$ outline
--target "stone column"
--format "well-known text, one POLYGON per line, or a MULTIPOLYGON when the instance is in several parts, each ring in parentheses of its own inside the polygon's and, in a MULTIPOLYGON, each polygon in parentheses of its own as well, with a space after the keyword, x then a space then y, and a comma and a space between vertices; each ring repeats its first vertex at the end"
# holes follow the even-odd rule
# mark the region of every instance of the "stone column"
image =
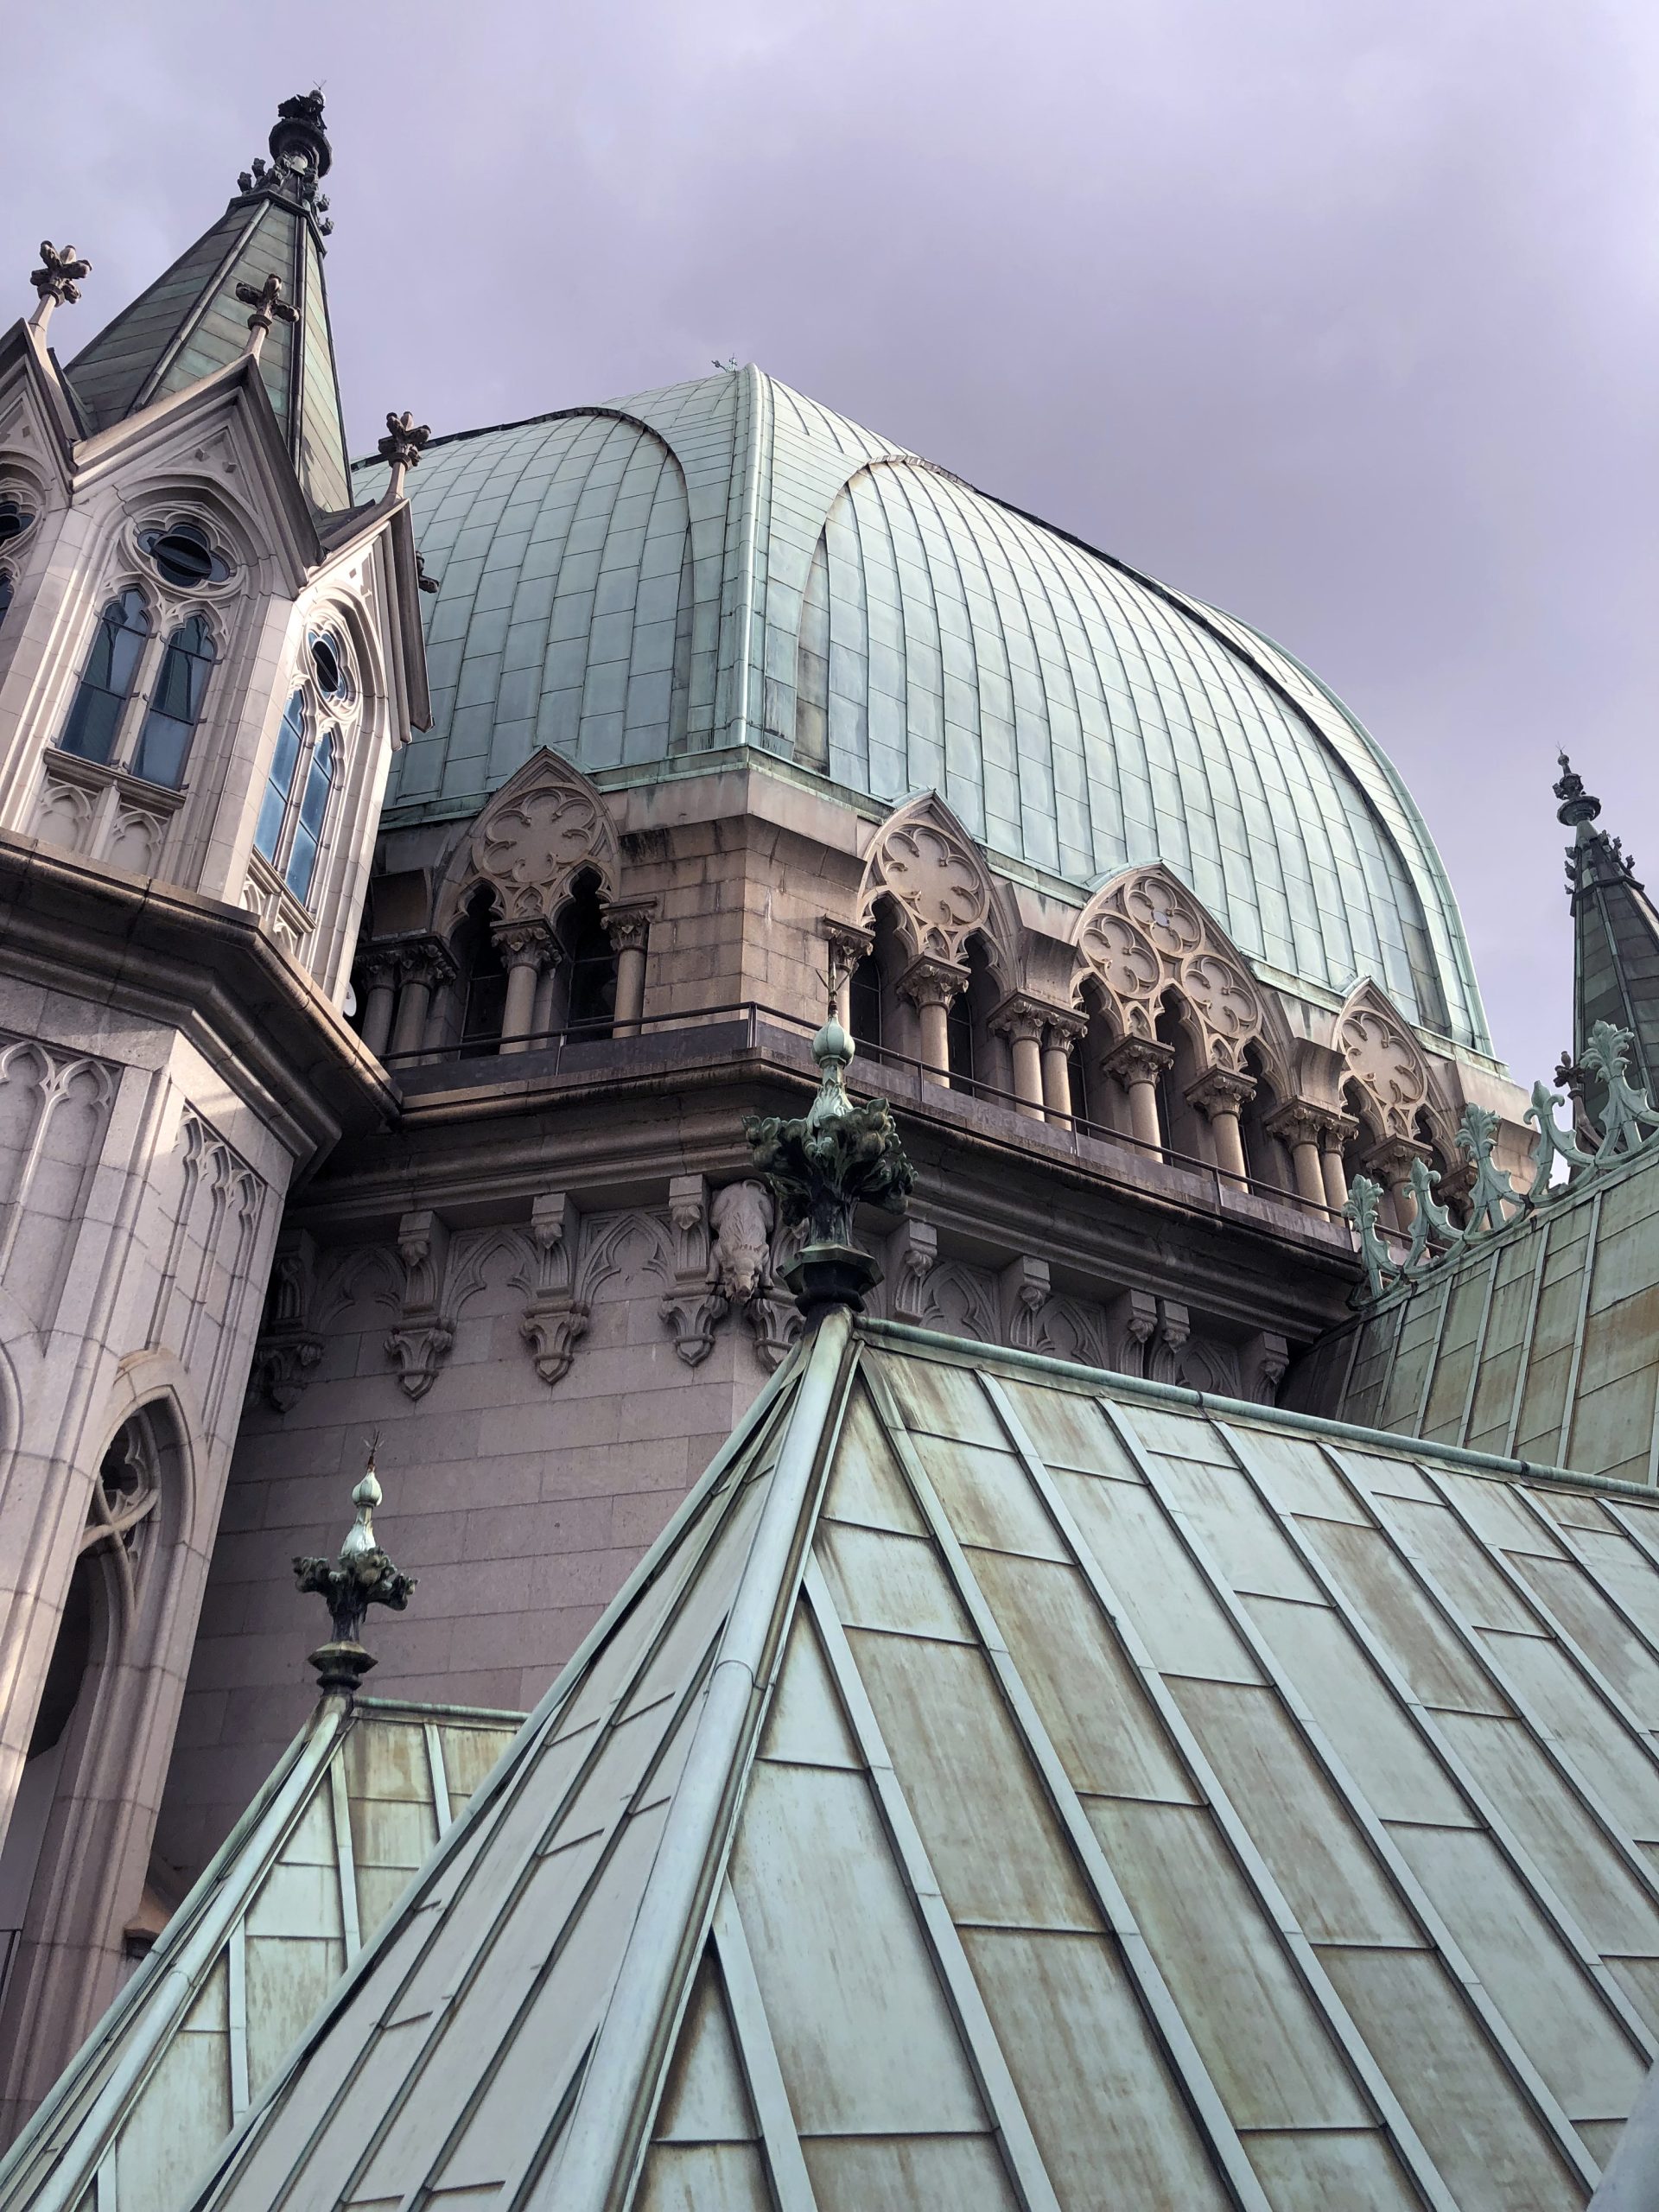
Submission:
POLYGON ((1408 1235, 1417 1211, 1409 1185, 1412 1164, 1416 1159, 1429 1160, 1432 1156, 1429 1147, 1410 1138, 1395 1136, 1384 1139, 1367 1154, 1363 1163, 1368 1174, 1384 1185, 1388 1195, 1381 1210, 1385 1224, 1408 1235))
MULTIPOLYGON (((454 976, 454 963, 446 948, 435 939, 407 945, 399 956, 402 982, 391 1043, 391 1058, 397 1062, 399 1055, 416 1056, 423 1048, 434 988, 454 976)), ((398 1063, 407 1066, 407 1058, 398 1063)))
POLYGON ((1103 1070, 1123 1084, 1128 1095, 1132 1134, 1140 1145, 1162 1154, 1163 1141, 1157 1112, 1156 1086, 1160 1075, 1174 1065, 1174 1048, 1142 1037, 1122 1038, 1102 1057, 1103 1070))
POLYGON ((1347 1116, 1336 1116, 1327 1121, 1320 1136, 1320 1160, 1326 1205, 1335 1212, 1339 1212, 1347 1201, 1348 1189, 1343 1155, 1344 1147, 1358 1135, 1358 1122, 1347 1116))
POLYGON ((925 957, 913 961, 898 983, 900 994, 917 1009, 921 1032, 919 1057, 927 1079, 948 1088, 950 1083, 948 1008, 966 988, 969 980, 967 969, 925 957))
POLYGON ((1073 1119, 1069 1064, 1074 1048, 1086 1033, 1086 1023, 1081 1019, 1051 1014, 1046 1026, 1042 1052, 1042 1075, 1044 1102, 1048 1120, 1064 1124, 1073 1119))
POLYGON ((1223 1178, 1240 1188, 1248 1188, 1249 1178, 1240 1123, 1241 1108, 1254 1096, 1256 1086, 1253 1077, 1221 1068, 1211 1068, 1185 1088, 1185 1099, 1208 1118, 1215 1149, 1217 1166, 1223 1178))
POLYGON ((500 1050, 504 1052, 524 1051, 533 1030, 535 1005, 538 979, 554 960, 556 948, 547 925, 540 920, 497 925, 493 938, 508 970, 500 1050))
POLYGON ((1044 1070, 1042 1051, 1045 1022, 1041 1010, 1021 1001, 1011 999, 996 1009, 990 1021, 993 1032, 1008 1043, 1017 1112, 1023 1116, 1041 1120, 1044 1113, 1044 1070))
POLYGON ((1320 1163, 1320 1139, 1330 1117, 1328 1110, 1299 1100, 1289 1101, 1276 1109, 1265 1124, 1268 1133, 1283 1142, 1291 1154, 1294 1179, 1298 1197, 1309 1205, 1323 1208, 1326 1202, 1325 1185, 1320 1163))
POLYGON ((606 915, 607 931, 618 959, 613 1033, 616 1038, 638 1036, 644 1009, 646 946, 651 909, 645 906, 612 906, 606 915))
POLYGON ((384 1055, 387 1049, 397 994, 398 963, 397 953, 388 950, 371 953, 361 963, 359 972, 365 995, 361 1028, 362 1039, 366 1048, 378 1057, 384 1055))
POLYGON ((870 931, 824 916, 822 922, 827 949, 827 977, 835 1004, 836 1020, 851 1034, 850 981, 855 969, 874 951, 874 938, 870 931))

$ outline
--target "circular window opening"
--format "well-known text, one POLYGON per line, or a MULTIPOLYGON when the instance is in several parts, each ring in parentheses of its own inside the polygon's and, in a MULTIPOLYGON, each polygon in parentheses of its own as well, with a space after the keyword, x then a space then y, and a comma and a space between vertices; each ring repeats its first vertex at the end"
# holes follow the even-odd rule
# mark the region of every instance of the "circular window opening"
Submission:
POLYGON ((345 672, 339 648, 332 639, 325 635, 316 635, 311 639, 310 648, 313 668, 318 685, 326 696, 337 697, 346 688, 345 672))
POLYGON ((224 580, 230 575, 230 565, 225 558, 213 550, 205 534, 193 524, 182 524, 161 531, 145 531, 138 542, 166 582, 180 588, 188 588, 224 580))
POLYGON ((22 506, 20 501, 11 495, 0 495, 0 544, 7 543, 21 537, 30 526, 35 518, 32 512, 22 506))

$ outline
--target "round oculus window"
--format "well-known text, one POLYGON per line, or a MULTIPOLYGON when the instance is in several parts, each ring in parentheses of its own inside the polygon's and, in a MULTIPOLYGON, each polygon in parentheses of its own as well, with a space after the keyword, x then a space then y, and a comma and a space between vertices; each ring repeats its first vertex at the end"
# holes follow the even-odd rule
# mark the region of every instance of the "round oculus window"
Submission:
POLYGON ((213 550, 205 534, 193 524, 180 524, 163 530, 150 530, 142 533, 138 543, 165 581, 181 589, 224 581, 231 573, 230 563, 213 550))
POLYGON ((313 635, 309 643, 313 670, 319 687, 326 697, 337 697, 346 690, 346 676, 340 652, 335 641, 326 634, 313 635))

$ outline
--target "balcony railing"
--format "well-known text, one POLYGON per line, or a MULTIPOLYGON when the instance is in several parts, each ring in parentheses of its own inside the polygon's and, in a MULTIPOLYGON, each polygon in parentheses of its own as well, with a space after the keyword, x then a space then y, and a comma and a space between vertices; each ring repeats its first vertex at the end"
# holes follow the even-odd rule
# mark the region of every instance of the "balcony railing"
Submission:
MULTIPOLYGON (((969 1096, 1014 1116, 1027 1132, 1038 1128, 1070 1140, 1080 1163, 1113 1181, 1109 1154, 1114 1150, 1177 1169, 1203 1183, 1214 1211, 1228 1211, 1228 1201, 1247 1194, 1349 1231, 1348 1242, 1357 1243, 1341 1211, 1254 1173, 1240 1178, 1223 1173, 1215 1164, 1074 1114, 1057 1115, 984 1079, 952 1073, 947 1084, 919 1059, 883 1046, 859 1044, 858 1065, 880 1068, 889 1079, 876 1087, 898 1103, 908 1096, 918 1106, 937 1109, 943 1096, 969 1096)), ((537 1075, 550 1081, 621 1071, 608 1052, 601 1059, 594 1047, 609 1046, 620 1058, 646 1036, 694 1036, 700 1031, 720 1031, 722 1052, 761 1052, 774 1032, 804 1043, 819 1025, 798 1014, 753 1000, 643 1016, 620 1032, 609 1022, 579 1023, 525 1035, 507 1045, 464 1040, 382 1056, 393 1073, 499 1058, 506 1069, 533 1054, 537 1075)), ((1139 1180, 1122 1186, 1145 1190, 1139 1180)))

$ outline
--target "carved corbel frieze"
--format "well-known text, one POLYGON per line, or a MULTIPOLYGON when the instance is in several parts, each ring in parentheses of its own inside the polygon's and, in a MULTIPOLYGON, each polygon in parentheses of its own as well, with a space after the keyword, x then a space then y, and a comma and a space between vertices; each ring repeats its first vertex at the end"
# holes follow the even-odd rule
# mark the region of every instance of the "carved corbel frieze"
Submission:
POLYGON ((1158 1302, 1153 1294, 1141 1289, 1127 1289, 1109 1302, 1106 1308, 1108 1352, 1110 1363, 1116 1371, 1137 1376, 1145 1373, 1146 1350, 1158 1325, 1158 1302))
POLYGON ((567 1192, 550 1192, 537 1196, 532 1204, 530 1235, 536 1263, 536 1285, 520 1321, 520 1334, 531 1346, 533 1363, 539 1377, 550 1386, 557 1383, 572 1366, 576 1342, 590 1325, 590 1306, 575 1294, 575 1267, 581 1219, 567 1192))
POLYGON ((893 1318, 920 1325, 924 1320, 927 1281, 938 1262, 938 1231, 931 1224, 908 1216, 887 1240, 886 1278, 890 1287, 891 1307, 893 1318))
POLYGON ((1290 1354, 1287 1340, 1279 1332, 1265 1331, 1251 1335, 1240 1348, 1238 1359, 1242 1395, 1253 1402, 1268 1405, 1276 1403, 1276 1391, 1288 1368, 1290 1354))
POLYGON ((277 1412, 283 1414, 297 1402, 324 1351, 324 1338, 309 1325, 315 1284, 315 1248, 308 1231, 289 1229, 279 1235, 267 1296, 264 1326, 255 1345, 248 1386, 248 1402, 251 1406, 262 1398, 277 1412))
POLYGON ((689 1367, 699 1364, 712 1351, 715 1330, 729 1309, 728 1300, 718 1287, 711 1262, 707 1184, 702 1174, 688 1174, 670 1179, 669 1212, 675 1239, 674 1286, 659 1301, 659 1313, 674 1335, 677 1354, 689 1367))
POLYGON ((398 1367, 400 1384, 410 1397, 417 1400, 429 1390, 455 1339, 453 1322, 440 1311, 448 1245, 448 1228, 435 1212, 426 1209, 407 1211, 399 1221, 397 1243, 404 1276, 399 1325, 386 1336, 385 1351, 398 1367))
POLYGON ((1049 1262, 1034 1256, 1020 1255, 1000 1271, 999 1286, 1005 1339, 1012 1347, 1032 1351, 1041 1350, 1041 1316, 1053 1293, 1049 1262))

